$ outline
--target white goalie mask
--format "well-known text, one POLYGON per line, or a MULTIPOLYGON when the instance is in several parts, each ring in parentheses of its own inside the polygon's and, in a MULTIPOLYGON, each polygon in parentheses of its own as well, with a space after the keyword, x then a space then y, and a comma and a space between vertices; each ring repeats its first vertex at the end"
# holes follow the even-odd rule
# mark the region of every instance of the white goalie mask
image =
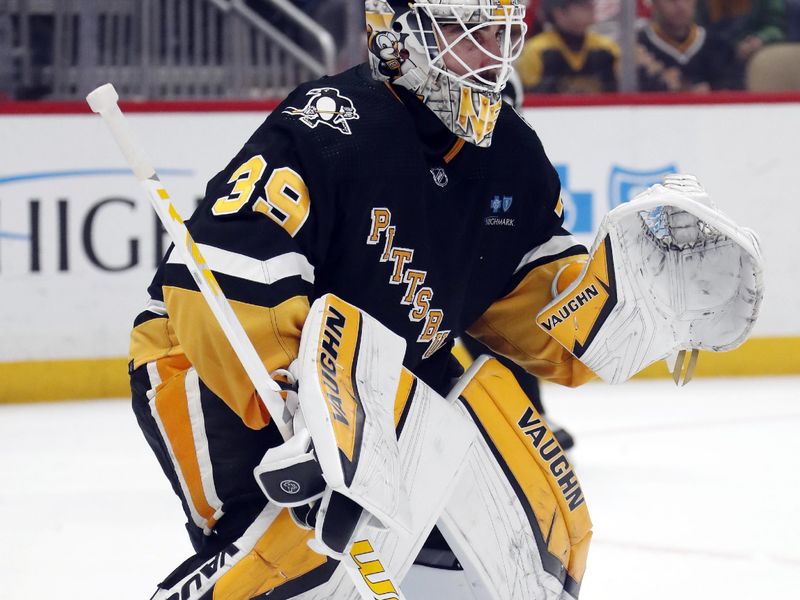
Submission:
POLYGON ((374 78, 391 82, 413 91, 454 134, 480 147, 489 147, 502 104, 501 94, 512 73, 514 61, 520 56, 527 27, 524 21, 526 1, 518 0, 365 0, 369 55, 374 78))

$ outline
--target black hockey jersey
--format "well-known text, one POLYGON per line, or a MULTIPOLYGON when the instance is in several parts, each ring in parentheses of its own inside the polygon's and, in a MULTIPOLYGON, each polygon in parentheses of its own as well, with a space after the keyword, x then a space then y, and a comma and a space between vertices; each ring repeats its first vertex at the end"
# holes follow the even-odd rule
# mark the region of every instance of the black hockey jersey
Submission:
POLYGON ((681 42, 671 38, 653 23, 639 31, 637 42, 637 69, 639 91, 695 91, 707 89, 718 90, 734 87, 735 69, 736 63, 732 48, 700 26, 693 26, 687 39, 681 42))
MULTIPOLYGON (((407 340, 405 366, 435 388, 442 389, 453 339, 468 329, 477 338, 540 376, 573 386, 593 375, 535 324, 536 313, 551 299, 551 284, 558 271, 587 252, 563 228, 559 179, 534 131, 508 106, 501 109, 491 148, 483 149, 459 141, 411 92, 374 81, 364 64, 339 75, 299 86, 266 120, 224 170, 209 182, 204 200, 186 224, 269 370, 287 366, 297 355, 301 330, 311 301, 329 291, 367 312, 407 340)), ((202 380, 253 428, 263 427, 268 418, 254 398, 252 387, 183 264, 171 251, 162 263, 149 290, 152 301, 136 321, 130 349, 134 368, 169 355, 178 369, 193 364, 202 380)), ((462 117, 477 127, 481 121, 471 105, 462 107, 462 117)))

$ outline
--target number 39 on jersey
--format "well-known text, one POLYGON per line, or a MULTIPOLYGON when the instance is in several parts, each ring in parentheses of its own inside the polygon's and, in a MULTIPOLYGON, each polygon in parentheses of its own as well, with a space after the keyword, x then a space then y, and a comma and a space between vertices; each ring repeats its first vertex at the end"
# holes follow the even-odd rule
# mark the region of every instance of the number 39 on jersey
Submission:
POLYGON ((212 213, 216 216, 225 216, 237 213, 249 204, 255 193, 256 199, 252 205, 252 210, 266 215, 294 237, 304 225, 310 212, 310 196, 306 185, 299 173, 288 167, 277 168, 272 171, 266 183, 261 187, 267 168, 267 162, 262 155, 255 155, 234 171, 228 183, 234 186, 228 195, 218 198, 212 208, 212 213), (260 189, 263 195, 256 192, 260 189))

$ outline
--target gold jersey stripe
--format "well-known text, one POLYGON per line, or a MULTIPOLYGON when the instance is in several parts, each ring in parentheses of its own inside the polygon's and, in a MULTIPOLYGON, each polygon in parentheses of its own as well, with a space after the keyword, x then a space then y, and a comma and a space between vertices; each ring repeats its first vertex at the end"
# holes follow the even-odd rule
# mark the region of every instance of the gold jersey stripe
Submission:
POLYGON ((402 104, 402 101, 389 82, 384 82, 387 88, 395 98, 396 100, 402 104))
POLYGON ((129 357, 134 363, 135 369, 149 362, 167 357, 180 356, 183 352, 168 318, 164 317, 149 320, 134 328, 131 334, 129 357))
POLYGON ((463 148, 466 142, 463 138, 459 138, 449 152, 445 155, 443 159, 446 164, 449 164, 458 154, 463 148))
POLYGON ((577 255, 547 263, 531 270, 510 294, 494 302, 480 318, 469 328, 468 333, 487 346, 514 361, 533 374, 546 380, 570 386, 576 386, 594 378, 594 374, 537 325, 535 317, 536 307, 542 307, 550 303, 552 283, 562 267, 585 258, 585 255, 577 255), (519 315, 530 314, 532 318, 520 320, 519 315))
POLYGON ((167 381, 172 377, 192 367, 185 355, 181 354, 179 355, 169 356, 156 361, 155 364, 161 382, 167 381))
POLYGON ((171 379, 158 388, 155 398, 155 410, 163 432, 167 438, 175 461, 190 497, 185 499, 191 502, 195 510, 205 521, 205 526, 210 529, 214 526, 213 517, 216 511, 211 506, 205 494, 202 482, 199 462, 195 445, 186 387, 186 370, 171 379))
MULTIPOLYGON (((165 301, 171 322, 187 356, 205 384, 217 395, 252 429, 261 429, 268 423, 269 417, 253 386, 202 295, 198 292, 174 287, 164 287, 165 301)), ((269 371, 287 367, 297 356, 302 328, 309 310, 308 299, 304 296, 297 296, 271 308, 234 301, 229 302, 269 371)))

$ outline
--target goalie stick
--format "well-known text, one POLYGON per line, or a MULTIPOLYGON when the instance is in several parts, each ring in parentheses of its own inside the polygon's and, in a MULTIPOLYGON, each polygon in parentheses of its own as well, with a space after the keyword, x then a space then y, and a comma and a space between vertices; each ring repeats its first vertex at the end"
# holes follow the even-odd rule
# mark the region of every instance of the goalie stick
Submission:
MULTIPOLYGON (((166 190, 162 184, 149 158, 137 141, 130 126, 118 104, 119 97, 113 85, 109 83, 95 89, 87 97, 87 101, 92 110, 103 118, 135 176, 147 193, 150 202, 202 294, 285 441, 292 437, 291 417, 280 394, 280 387, 271 377, 236 315, 166 190)), ((342 561, 359 595, 366 600, 374 600, 373 582, 366 575, 375 573, 374 569, 369 572, 364 569, 364 565, 356 560, 359 553, 354 549, 343 554, 342 561)), ((405 600, 397 583, 392 581, 388 572, 382 572, 386 588, 391 590, 388 600, 405 600)), ((359 523, 359 527, 369 520, 365 512, 359 523)), ((377 556, 371 563, 384 564, 377 556)))
POLYGON ((151 204, 161 221, 207 303, 220 325, 225 335, 284 439, 291 437, 291 418, 279 393, 280 387, 270 376, 215 278, 185 225, 144 150, 135 140, 129 124, 117 104, 119 97, 112 84, 105 84, 87 95, 87 101, 94 112, 102 116, 137 179, 147 192, 151 204))

